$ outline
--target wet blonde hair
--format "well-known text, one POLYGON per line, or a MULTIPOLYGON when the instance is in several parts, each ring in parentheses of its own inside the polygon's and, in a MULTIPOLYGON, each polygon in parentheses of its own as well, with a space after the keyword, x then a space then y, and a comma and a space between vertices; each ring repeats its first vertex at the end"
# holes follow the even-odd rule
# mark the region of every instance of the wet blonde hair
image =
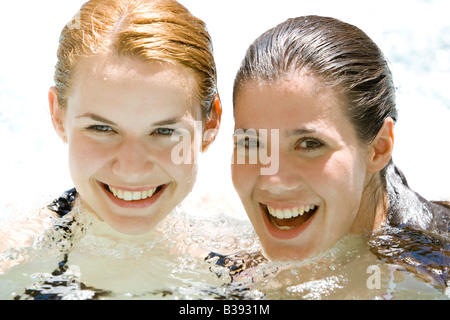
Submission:
POLYGON ((209 113, 214 97, 217 92, 216 68, 213 56, 213 51, 211 38, 203 21, 193 16, 184 6, 173 0, 90 0, 83 5, 75 17, 63 29, 60 38, 54 80, 60 106, 66 109, 68 93, 71 87, 77 67, 77 62, 82 58, 100 54, 114 54, 120 56, 135 57, 145 62, 158 62, 179 64, 193 70, 198 82, 198 98, 201 102, 202 114, 205 118, 209 113))

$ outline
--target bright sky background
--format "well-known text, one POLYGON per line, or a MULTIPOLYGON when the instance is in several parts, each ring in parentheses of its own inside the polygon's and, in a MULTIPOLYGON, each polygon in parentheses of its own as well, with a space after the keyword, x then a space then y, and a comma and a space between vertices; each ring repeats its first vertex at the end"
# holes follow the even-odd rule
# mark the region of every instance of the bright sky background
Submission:
MULTIPOLYGON (((394 79, 399 89, 400 120, 396 128, 396 141, 395 162, 405 173, 412 187, 427 198, 450 199, 450 89, 450 38, 446 38, 447 50, 433 51, 433 45, 442 40, 444 27, 450 35, 450 23, 448 17, 450 2, 446 0, 381 0, 377 1, 333 0, 279 0, 275 1, 261 0, 185 0, 181 2, 195 15, 205 21, 213 38, 219 78, 219 89, 224 110, 222 126, 218 139, 202 159, 199 178, 193 197, 219 199, 216 210, 243 212, 232 187, 229 172, 231 158, 233 125, 231 95, 233 79, 248 45, 261 33, 290 17, 312 14, 331 16, 353 24, 364 30, 379 46, 404 58, 407 64, 393 64, 394 79), (391 30, 404 30, 404 33, 390 34, 391 30)), ((53 131, 47 107, 47 90, 53 83, 53 71, 59 34, 62 28, 75 14, 84 1, 72 0, 24 0, 20 1, 3 1, 0 7, 0 149, 2 153, 0 160, 0 205, 39 194, 58 194, 72 186, 67 166, 66 149, 53 131)))

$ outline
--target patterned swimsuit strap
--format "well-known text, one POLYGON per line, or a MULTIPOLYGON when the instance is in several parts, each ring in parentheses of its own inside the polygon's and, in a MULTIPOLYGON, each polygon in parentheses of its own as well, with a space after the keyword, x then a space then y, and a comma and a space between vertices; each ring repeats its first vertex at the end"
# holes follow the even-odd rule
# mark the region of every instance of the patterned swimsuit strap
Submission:
POLYGON ((73 207, 73 203, 76 198, 77 194, 77 192, 75 188, 73 188, 63 193, 59 198, 54 200, 52 203, 47 206, 48 208, 58 214, 59 217, 62 217, 67 214, 71 211, 73 207))

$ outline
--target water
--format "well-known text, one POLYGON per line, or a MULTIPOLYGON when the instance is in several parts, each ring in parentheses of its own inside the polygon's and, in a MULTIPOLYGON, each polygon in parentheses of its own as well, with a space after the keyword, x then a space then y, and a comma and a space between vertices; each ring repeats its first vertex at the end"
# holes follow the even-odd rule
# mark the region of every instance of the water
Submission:
MULTIPOLYGON (((180 1, 205 20, 214 40, 219 76, 219 89, 224 109, 221 131, 216 141, 201 160, 198 183, 185 204, 185 210, 177 211, 152 234, 152 239, 143 244, 114 241, 114 237, 95 237, 93 231, 97 224, 86 228, 84 237, 75 241, 66 263, 59 267, 65 256, 54 245, 38 246, 6 252, 0 260, 12 264, 26 261, 0 276, 0 299, 26 298, 25 289, 49 295, 59 293, 59 298, 148 299, 380 299, 448 299, 450 295, 440 279, 448 270, 433 264, 434 256, 446 259, 446 251, 440 251, 424 237, 407 231, 401 236, 390 233, 369 242, 363 237, 348 237, 320 257, 297 264, 268 262, 260 259, 260 246, 232 187, 228 170, 231 157, 231 134, 233 130, 231 90, 234 75, 248 45, 262 32, 289 17, 310 14, 333 16, 357 25, 367 32, 383 50, 390 61, 398 91, 399 122, 396 126, 395 162, 404 172, 412 188, 427 198, 438 200, 450 199, 448 184, 450 180, 448 139, 450 135, 450 98, 448 87, 450 80, 450 49, 448 13, 448 1, 381 1, 369 11, 361 6, 359 1, 282 1, 273 6, 271 1, 252 0, 240 1, 232 0, 212 6, 208 0, 180 1), (417 260, 429 258, 430 268, 411 268, 417 260), (375 256, 370 249, 370 245, 386 248, 383 255, 375 256), (205 261, 211 251, 226 257, 212 256, 205 261), (215 263, 227 260, 228 268, 215 263), (401 20, 399 12, 408 11, 401 20)), ((84 1, 26 0, 0 12, 0 30, 2 37, 12 50, 3 47, 0 53, 0 147, 2 154, 0 161, 0 208, 0 222, 12 217, 27 216, 72 186, 67 167, 66 147, 58 140, 51 126, 47 109, 46 92, 51 83, 59 31, 84 1), (15 16, 8 12, 21 12, 22 19, 31 23, 17 25, 15 16), (30 54, 29 47, 40 48, 30 54), (12 24, 16 31, 8 34, 12 24)), ((12 227, 26 242, 28 233, 22 223, 12 227)), ((29 218, 26 226, 39 231, 39 223, 29 218)))
POLYGON ((204 261, 211 249, 221 252, 233 252, 242 247, 252 251, 258 250, 259 244, 255 238, 251 226, 240 221, 218 216, 211 216, 208 220, 188 215, 180 207, 154 231, 144 237, 121 237, 106 225, 95 219, 90 219, 76 210, 70 214, 53 222, 60 227, 47 229, 37 241, 23 249, 7 251, 0 260, 10 264, 19 263, 0 276, 0 299, 43 297, 79 299, 84 297, 114 299, 175 299, 224 298, 221 287, 229 280, 216 274, 210 270, 211 265, 204 261), (239 239, 235 239, 235 231, 239 234, 239 239), (217 234, 218 229, 223 231, 217 234))
MULTIPOLYGON (((399 264, 395 257, 400 257, 393 234, 372 239, 372 243, 379 247, 387 243, 384 260, 371 252, 367 238, 363 236, 350 236, 343 239, 333 248, 319 256, 300 263, 270 262, 261 253, 261 246, 248 221, 221 215, 202 217, 188 214, 181 206, 154 231, 144 238, 120 237, 106 225, 75 210, 71 214, 53 222, 60 227, 47 229, 36 242, 20 250, 14 250, 4 253, 0 261, 18 264, 0 275, 0 299, 186 299, 245 300, 300 299, 317 300, 334 299, 450 299, 449 292, 439 279, 437 269, 449 273, 445 267, 411 269, 412 264, 399 264)), ((412 249, 409 257, 420 255, 432 258, 433 252, 425 249, 436 248, 424 241, 425 237, 416 234, 416 237, 403 238, 400 248, 412 249)))

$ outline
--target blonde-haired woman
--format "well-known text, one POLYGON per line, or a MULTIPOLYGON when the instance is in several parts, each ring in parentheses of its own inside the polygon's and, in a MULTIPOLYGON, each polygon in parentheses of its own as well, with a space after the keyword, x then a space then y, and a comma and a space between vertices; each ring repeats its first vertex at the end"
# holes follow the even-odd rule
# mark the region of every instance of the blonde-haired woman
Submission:
MULTIPOLYGON (((173 0, 90 0, 83 5, 72 21, 65 26, 61 34, 55 76, 55 86, 51 87, 48 95, 52 122, 57 134, 68 146, 70 171, 75 187, 49 206, 50 211, 40 212, 39 216, 33 218, 35 228, 33 236, 21 240, 20 244, 14 239, 2 243, 1 251, 9 250, 12 242, 17 246, 37 248, 52 247, 64 255, 56 274, 63 274, 70 260, 83 270, 83 261, 73 250, 88 228, 91 236, 95 237, 97 247, 101 242, 118 243, 122 242, 142 245, 140 253, 156 237, 150 231, 180 204, 193 188, 197 173, 196 154, 205 150, 213 140, 220 123, 221 108, 216 85, 216 70, 210 37, 204 23, 189 12, 184 6, 173 0)), ((20 262, 9 259, 8 266, 3 259, 3 269, 20 262)), ((41 291, 35 290, 26 297, 40 295, 41 291)), ((1 237, 13 237, 10 233, 1 237)))

